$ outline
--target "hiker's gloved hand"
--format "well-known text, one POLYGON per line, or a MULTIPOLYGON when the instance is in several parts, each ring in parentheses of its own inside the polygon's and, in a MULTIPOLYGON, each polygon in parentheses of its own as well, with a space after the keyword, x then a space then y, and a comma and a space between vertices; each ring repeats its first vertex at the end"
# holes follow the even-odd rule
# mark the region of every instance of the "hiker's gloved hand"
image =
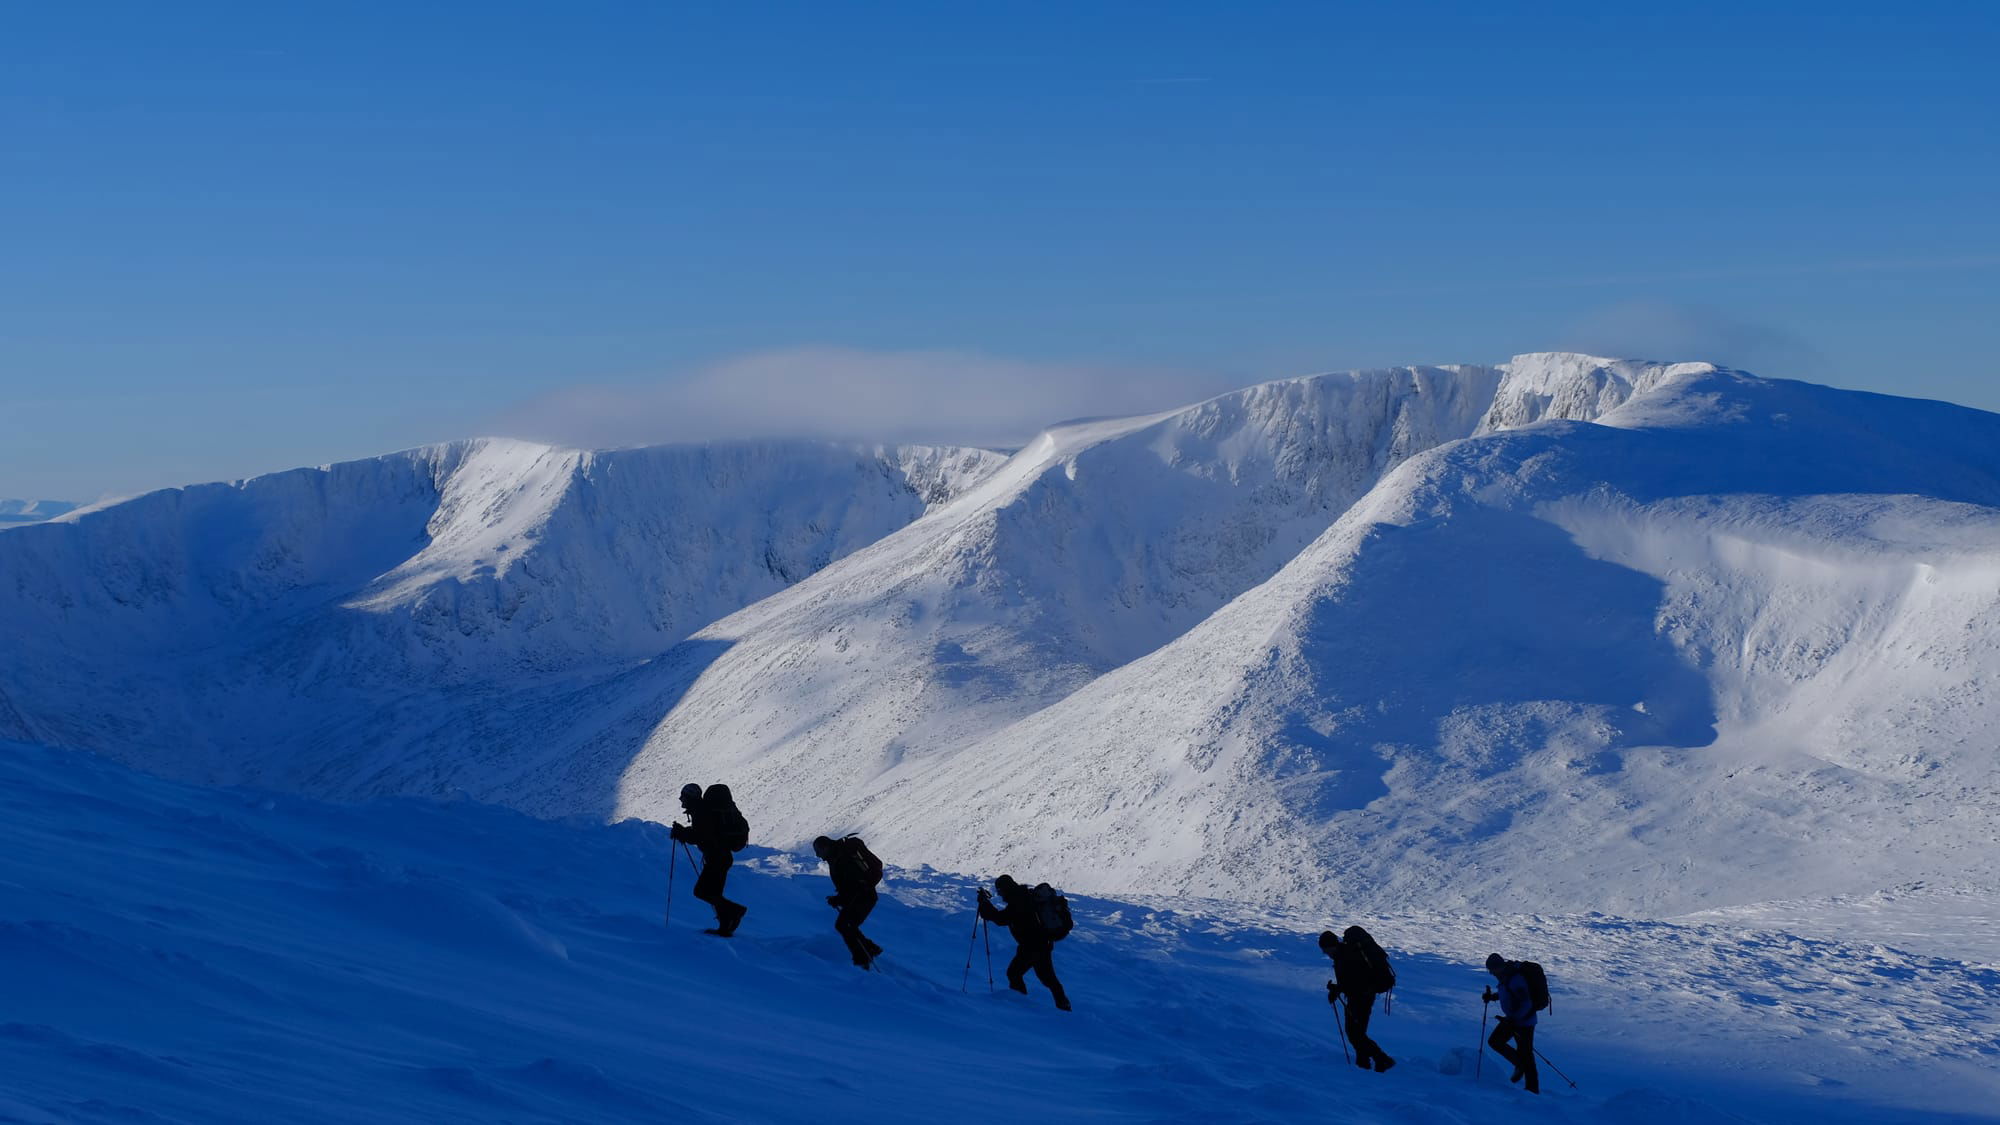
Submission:
POLYGON ((1335 1004, 1341 995, 1339 987, 1334 981, 1329 980, 1327 983, 1327 998, 1330 1005, 1335 1004))
POLYGON ((685 841, 685 827, 678 823, 673 823, 670 828, 670 839, 677 841, 685 841))
POLYGON ((826 901, 829 906, 838 907, 841 905, 841 900, 838 894, 827 896, 826 901))

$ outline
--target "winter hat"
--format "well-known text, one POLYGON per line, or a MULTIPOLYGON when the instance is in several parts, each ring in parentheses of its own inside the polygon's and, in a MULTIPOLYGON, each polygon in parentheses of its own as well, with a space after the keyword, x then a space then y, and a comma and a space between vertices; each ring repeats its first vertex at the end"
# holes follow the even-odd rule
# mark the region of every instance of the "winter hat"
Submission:
POLYGON ((680 801, 685 806, 693 804, 699 801, 702 795, 702 789, 700 785, 692 783, 683 786, 680 792, 680 801))
POLYGON ((833 843, 830 837, 822 835, 816 838, 812 844, 813 853, 822 859, 827 859, 833 843))
POLYGON ((1504 958, 1498 953, 1491 953, 1486 961, 1486 969, 1491 973, 1497 975, 1506 963, 1504 958))
POLYGON ((1004 896, 1010 895, 1019 888, 1018 884, 1008 873, 997 877, 994 883, 995 887, 1004 896))
POLYGON ((1322 932, 1319 936, 1318 941, 1319 947, 1324 950, 1339 944, 1339 938, 1333 931, 1327 930, 1322 932))

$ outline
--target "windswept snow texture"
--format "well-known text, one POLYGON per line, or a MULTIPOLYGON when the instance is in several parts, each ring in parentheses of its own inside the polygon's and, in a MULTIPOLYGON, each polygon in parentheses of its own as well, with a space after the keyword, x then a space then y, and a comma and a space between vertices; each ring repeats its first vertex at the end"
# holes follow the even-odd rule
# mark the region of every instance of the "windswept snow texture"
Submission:
POLYGON ((729 888, 751 911, 736 939, 711 939, 681 870, 670 928, 663 927, 667 849, 658 825, 543 822, 486 805, 399 800, 345 806, 242 790, 183 787, 80 753, 0 743, 0 1119, 39 1125, 144 1122, 977 1122, 1060 1121, 1413 1123, 1688 1122, 1937 1123, 1988 1119, 1996 1096, 2000 982, 1994 932, 1948 953, 1923 940, 1884 941, 1887 927, 1921 936, 1933 900, 1913 891, 1893 902, 1793 905, 1786 917, 1644 922, 1609 917, 1289 916, 1204 902, 1075 900, 1079 928, 1056 955, 1077 1011, 1058 1013, 1043 993, 988 992, 983 955, 965 972, 972 887, 957 877, 892 869, 867 932, 888 950, 875 974, 849 967, 823 901, 827 879, 789 854, 747 853, 729 888), (1498 1059, 1476 1060, 1484 954, 1494 948, 1546 962, 1557 999, 1536 1042, 1577 1088, 1547 1069, 1541 1098, 1509 1085, 1498 1059), (1400 1065, 1379 1076, 1344 1063, 1313 935, 1358 920, 1386 943, 1400 970, 1393 1015, 1376 1014, 1372 1031, 1400 1065), (1854 909, 1901 919, 1849 938, 1854 909))
POLYGON ((27 524, 41 522, 61 516, 77 509, 79 505, 70 502, 49 500, 0 500, 0 530, 27 524))

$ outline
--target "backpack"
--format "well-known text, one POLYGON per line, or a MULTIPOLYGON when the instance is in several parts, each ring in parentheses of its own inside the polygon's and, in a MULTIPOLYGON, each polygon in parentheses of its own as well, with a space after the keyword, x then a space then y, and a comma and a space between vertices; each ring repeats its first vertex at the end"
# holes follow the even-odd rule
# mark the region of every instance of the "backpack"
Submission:
POLYGON ((1531 961, 1517 962, 1517 970, 1528 984, 1531 996, 1533 1010, 1538 1012, 1552 1009, 1552 999, 1544 969, 1539 963, 1531 961))
POLYGON ((1390 992, 1396 986, 1396 977, 1384 950, 1366 930, 1358 926, 1351 926, 1344 932, 1343 941, 1354 947, 1366 969, 1367 981, 1377 994, 1390 992))
POLYGON ((1061 941, 1074 929, 1074 921, 1067 899, 1046 883, 1040 883, 1029 893, 1034 919, 1050 942, 1061 941))
POLYGON ((885 867, 882 861, 869 850, 864 841, 859 836, 850 836, 842 838, 843 853, 840 860, 848 874, 872 887, 880 884, 883 878, 885 867))
POLYGON ((720 843, 732 852, 741 851, 749 843, 749 828, 746 820, 736 806, 726 784, 710 786, 706 799, 714 817, 717 837, 720 843))

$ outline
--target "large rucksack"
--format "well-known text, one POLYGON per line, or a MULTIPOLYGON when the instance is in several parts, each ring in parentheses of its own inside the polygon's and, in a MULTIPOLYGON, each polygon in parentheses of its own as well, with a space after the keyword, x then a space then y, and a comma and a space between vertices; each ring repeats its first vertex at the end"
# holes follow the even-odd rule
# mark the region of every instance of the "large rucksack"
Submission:
POLYGON ((1074 928, 1074 921, 1067 899, 1048 884, 1042 883, 1035 886, 1030 893, 1030 900, 1036 922, 1050 942, 1063 940, 1074 928))
POLYGON ((1390 992, 1396 986, 1396 977, 1384 950, 1366 930, 1358 926, 1351 926, 1344 932, 1343 941, 1353 947, 1366 968, 1367 984, 1378 994, 1390 992))
POLYGON ((1552 998, 1544 969, 1539 963, 1531 961, 1517 962, 1517 970, 1526 981, 1529 987, 1534 1011, 1550 1010, 1552 1006, 1552 998))
POLYGON ((862 882, 871 887, 879 885, 884 877, 885 865, 866 845, 862 838, 855 836, 846 836, 840 842, 842 853, 840 859, 846 873, 851 879, 862 882))
POLYGON ((716 784, 710 787, 705 796, 705 801, 715 819, 715 829, 719 842, 731 852, 741 851, 749 843, 749 828, 746 820, 736 806, 727 785, 716 784))

